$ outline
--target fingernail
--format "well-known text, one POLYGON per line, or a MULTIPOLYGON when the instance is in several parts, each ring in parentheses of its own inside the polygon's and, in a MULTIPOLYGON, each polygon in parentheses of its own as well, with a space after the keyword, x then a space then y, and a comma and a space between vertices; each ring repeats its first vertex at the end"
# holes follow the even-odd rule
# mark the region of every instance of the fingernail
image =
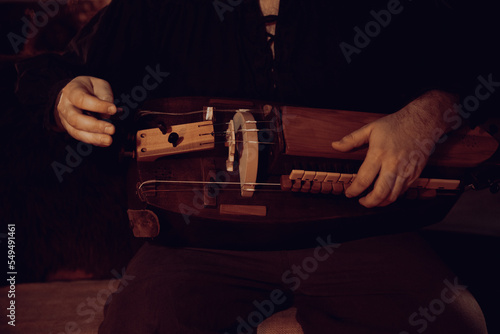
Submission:
POLYGON ((115 113, 117 109, 116 110, 116 106, 112 106, 108 107, 108 112, 111 113, 115 113))
POLYGON ((350 193, 346 192, 345 195, 347 198, 351 198, 354 196, 350 193))
POLYGON ((105 133, 111 135, 114 133, 114 129, 113 126, 106 126, 104 130, 105 133))

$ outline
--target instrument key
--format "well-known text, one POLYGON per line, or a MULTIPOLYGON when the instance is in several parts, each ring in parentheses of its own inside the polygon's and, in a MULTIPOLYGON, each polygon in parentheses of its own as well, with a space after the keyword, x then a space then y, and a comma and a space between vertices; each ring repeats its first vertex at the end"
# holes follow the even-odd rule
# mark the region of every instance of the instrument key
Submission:
POLYGON ((322 189, 322 185, 325 178, 326 178, 327 174, 326 172, 316 172, 314 177, 313 180, 310 193, 320 193, 322 189))
POLYGON ((332 194, 337 195, 339 195, 343 193, 344 189, 344 184, 342 183, 333 183, 332 185, 333 189, 332 190, 332 194))
POLYGON ((321 184, 321 188, 320 192, 323 194, 331 194, 333 189, 333 183, 331 182, 322 182, 321 184))
POLYGON ((290 191, 292 188, 293 184, 288 175, 282 175, 280 179, 280 181, 281 189, 284 191, 290 191))
POLYGON ((293 180, 301 180, 305 172, 304 170, 292 170, 292 171, 289 176, 290 179, 293 180))
POLYGON ((341 174, 339 173, 335 173, 327 172, 327 176, 325 177, 324 182, 330 182, 334 183, 338 182, 339 179, 341 174))
POLYGON ((307 193, 310 192, 312 182, 316 174, 316 172, 312 171, 305 171, 303 176, 302 177, 302 181, 304 181, 304 182, 301 188, 301 192, 307 193))
POLYGON ((427 184, 428 184, 429 180, 428 178, 417 178, 410 186, 410 188, 426 188, 427 184))
POLYGON ((432 199, 436 197, 437 195, 437 193, 435 189, 419 189, 418 192, 418 199, 426 200, 427 199, 432 199))
POLYGON ((416 188, 409 188, 403 195, 405 199, 413 200, 418 199, 419 195, 419 190, 416 188))
POLYGON ((428 189, 432 189, 451 190, 456 190, 458 189, 460 184, 460 180, 437 179, 436 179, 429 179, 429 181, 425 188, 428 189))
POLYGON ((346 174, 342 173, 339 178, 337 182, 342 183, 347 183, 351 182, 352 178, 353 178, 353 174, 346 174))
MULTIPOLYGON (((292 170, 289 176, 283 175, 280 182, 282 190, 290 190, 296 192, 330 194, 339 195, 344 193, 352 184, 357 176, 357 174, 345 173, 296 170, 292 170)), ((408 199, 423 199, 434 198, 437 194, 437 190, 458 190, 460 185, 460 180, 439 179, 417 178, 411 185, 407 192, 401 196, 408 199)))
POLYGON ((305 172, 304 170, 292 170, 292 171, 289 176, 289 178, 292 182, 293 185, 291 189, 294 192, 298 192, 301 190, 302 186, 302 178, 305 172))

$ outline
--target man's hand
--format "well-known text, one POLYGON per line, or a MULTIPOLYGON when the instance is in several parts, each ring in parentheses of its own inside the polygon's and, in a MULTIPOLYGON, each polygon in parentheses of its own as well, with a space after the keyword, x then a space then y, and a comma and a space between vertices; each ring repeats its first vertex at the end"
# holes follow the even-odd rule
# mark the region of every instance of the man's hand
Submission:
POLYGON ((404 193, 419 176, 425 166, 435 144, 439 137, 450 129, 449 125, 443 120, 443 113, 453 111, 453 104, 456 100, 456 96, 440 91, 430 91, 410 103, 401 110, 370 123, 346 136, 340 140, 332 143, 334 149, 345 152, 365 144, 369 145, 366 157, 359 170, 355 179, 352 184, 346 191, 346 197, 354 197, 359 195, 374 183, 373 190, 358 201, 366 207, 385 206, 395 201, 400 194, 404 193), (432 147, 428 147, 428 143, 432 143, 432 147))
POLYGON ((85 76, 81 76, 75 78, 64 87, 59 95, 58 101, 54 113, 56 123, 61 129, 65 129, 73 138, 91 144, 98 146, 108 146, 112 144, 112 139, 111 135, 115 132, 114 126, 110 123, 96 118, 87 114, 87 112, 93 112, 99 114, 102 118, 106 118, 116 113, 117 109, 113 102, 113 95, 111 87, 107 81, 93 77, 85 76))

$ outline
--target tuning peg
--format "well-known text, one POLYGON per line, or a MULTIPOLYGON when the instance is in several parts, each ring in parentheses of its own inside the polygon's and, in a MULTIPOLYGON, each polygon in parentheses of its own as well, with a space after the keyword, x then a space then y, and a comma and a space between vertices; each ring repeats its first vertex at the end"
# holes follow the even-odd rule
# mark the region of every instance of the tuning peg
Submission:
POLYGON ((178 143, 179 139, 179 137, 178 133, 174 132, 173 132, 169 135, 168 140, 168 142, 173 144, 174 147, 176 147, 178 143))
POLYGON ((125 159, 134 159, 135 157, 135 151, 127 151, 126 149, 122 147, 120 150, 119 155, 119 161, 123 161, 125 159))
POLYGON ((159 121, 157 125, 159 129, 162 133, 163 135, 167 134, 169 128, 163 121, 159 121))

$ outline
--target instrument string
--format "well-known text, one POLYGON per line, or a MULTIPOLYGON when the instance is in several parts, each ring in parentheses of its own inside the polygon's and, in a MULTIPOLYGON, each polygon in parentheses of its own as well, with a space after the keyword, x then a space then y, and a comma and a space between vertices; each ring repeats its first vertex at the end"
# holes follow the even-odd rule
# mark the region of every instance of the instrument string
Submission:
MULTIPOLYGON (((259 144, 270 145, 274 144, 274 142, 260 141, 252 141, 234 140, 236 141, 230 140, 232 141, 215 141, 215 143, 225 143, 229 142, 240 143, 255 143, 259 144)), ((199 136, 208 136, 206 135, 217 136, 226 137, 228 133, 228 131, 221 131, 217 132, 210 132, 199 134, 199 136)), ((264 133, 269 131, 269 129, 240 129, 235 133, 252 132, 262 132, 264 133)), ((257 123, 257 121, 249 121, 246 123, 257 123)), ((200 145, 208 144, 212 144, 210 143, 203 143, 200 145)), ((208 125, 199 125, 199 127, 206 126, 208 125)))
POLYGON ((159 115, 176 116, 180 116, 197 114, 205 112, 203 110, 199 111, 194 111, 181 113, 171 112, 152 111, 146 110, 142 110, 138 112, 139 117, 140 116, 149 115, 159 115))
MULTIPOLYGON (((144 194, 148 193, 165 192, 190 192, 194 190, 191 188, 184 188, 182 189, 158 189, 146 190, 142 190, 140 191, 144 194)), ((278 189, 247 189, 244 191, 255 192, 281 192, 284 190, 278 189)), ((224 191, 228 191, 241 192, 241 188, 224 188, 224 191)))
MULTIPOLYGON (((141 110, 138 112, 139 116, 148 115, 156 115, 177 116, 183 116, 187 115, 202 114, 207 112, 204 110, 199 110, 187 112, 169 112, 157 111, 145 110, 141 110)), ((257 109, 248 109, 241 108, 237 109, 216 109, 213 111, 220 112, 228 113, 243 112, 261 112, 261 110, 257 109)))
MULTIPOLYGON (((204 181, 182 180, 149 180, 143 182, 139 185, 137 189, 140 190, 144 186, 151 184, 161 183, 168 184, 196 184, 203 185, 207 184, 218 185, 236 185, 243 186, 247 185, 258 186, 265 186, 274 187, 278 186, 281 187, 281 183, 276 183, 254 182, 250 182, 242 184, 240 182, 228 181, 204 181)), ((252 189, 248 191, 253 191, 252 189)))
MULTIPOLYGON (((157 115, 176 116, 180 116, 200 114, 206 112, 202 110, 180 113, 172 112, 150 111, 144 110, 139 111, 139 116, 150 115, 157 115)), ((223 109, 221 110, 217 109, 217 112, 231 112, 256 111, 252 109, 223 109)), ((245 121, 246 124, 273 123, 274 121, 272 120, 262 120, 258 121, 245 121)), ((230 122, 221 122, 223 123, 218 123, 199 125, 200 126, 208 126, 212 125, 214 126, 225 125, 229 125, 230 122)))
MULTIPOLYGON (((249 124, 255 124, 268 123, 272 123, 275 121, 269 120, 265 120, 263 121, 245 121, 242 123, 249 124)), ((221 126, 228 125, 231 123, 229 122, 225 122, 221 123, 205 124, 198 125, 200 126, 198 127, 206 126, 211 126, 209 125, 217 126, 221 126)))
MULTIPOLYGON (((237 143, 244 143, 242 144, 249 143, 253 143, 265 145, 272 145, 275 143, 271 142, 265 142, 246 140, 248 141, 239 140, 235 140, 237 141, 232 141, 230 142, 237 143)), ((200 147, 202 145, 211 145, 215 143, 216 144, 223 144, 230 143, 227 141, 213 141, 215 142, 211 142, 199 143, 200 147)))
MULTIPOLYGON (((227 134, 227 132, 209 132, 211 133, 207 133, 199 134, 199 136, 207 135, 222 136, 226 136, 227 134)), ((235 133, 252 132, 269 132, 269 130, 247 129, 249 130, 240 130, 235 133)))

